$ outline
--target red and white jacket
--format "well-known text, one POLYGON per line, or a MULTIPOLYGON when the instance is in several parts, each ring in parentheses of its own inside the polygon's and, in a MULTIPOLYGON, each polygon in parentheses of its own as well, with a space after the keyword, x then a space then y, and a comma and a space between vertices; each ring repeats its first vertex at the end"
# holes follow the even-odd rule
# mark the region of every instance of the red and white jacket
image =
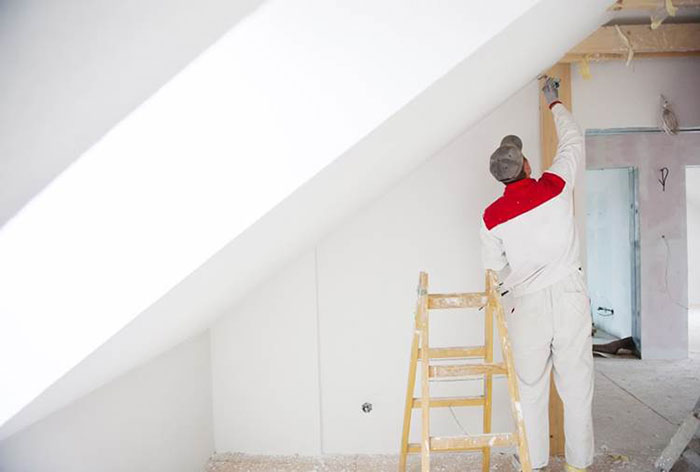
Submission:
POLYGON ((547 287, 557 282, 580 268, 579 242, 573 211, 573 190, 578 166, 582 164, 584 157, 584 137, 569 111, 558 101, 551 105, 559 142, 556 155, 550 168, 537 180, 529 178, 506 185, 504 195, 487 207, 483 215, 481 233, 483 262, 486 268, 498 271, 510 269, 504 281, 504 287, 513 290, 515 296, 521 296, 547 287))

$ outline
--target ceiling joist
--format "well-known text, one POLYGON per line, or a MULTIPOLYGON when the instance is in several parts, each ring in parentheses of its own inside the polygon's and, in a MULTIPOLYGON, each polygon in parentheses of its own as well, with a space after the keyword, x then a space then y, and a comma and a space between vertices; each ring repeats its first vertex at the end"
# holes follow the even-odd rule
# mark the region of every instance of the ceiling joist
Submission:
POLYGON ((647 25, 604 26, 599 29, 567 53, 560 62, 569 63, 583 61, 614 60, 627 60, 631 57, 656 57, 700 54, 700 23, 690 24, 664 24, 653 30, 647 25))
MULTIPOLYGON (((655 10, 665 7, 665 0, 617 0, 609 9, 613 11, 632 10, 655 10)), ((673 0, 672 3, 675 8, 683 7, 700 7, 700 0, 673 0)))

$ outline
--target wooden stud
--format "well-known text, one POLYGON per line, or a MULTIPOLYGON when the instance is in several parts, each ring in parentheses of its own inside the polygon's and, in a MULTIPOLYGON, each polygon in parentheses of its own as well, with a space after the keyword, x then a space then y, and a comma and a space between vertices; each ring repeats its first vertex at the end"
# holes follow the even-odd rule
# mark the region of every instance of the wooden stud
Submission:
POLYGON ((466 308, 483 308, 486 304, 486 293, 463 293, 459 294, 429 294, 428 309, 443 309, 466 308))
POLYGON ((420 324, 421 371, 421 410, 422 416, 421 457, 421 468, 422 472, 429 472, 430 468, 430 400, 429 371, 430 367, 429 362, 429 335, 428 304, 428 275, 422 271, 419 278, 418 309, 420 324))
MULTIPOLYGON (((521 467, 523 472, 532 472, 527 439, 522 409, 520 401, 519 391, 510 341, 507 330, 503 308, 498 297, 501 297, 495 289, 489 295, 489 303, 492 307, 494 311, 502 348, 504 361, 507 369, 507 380, 511 403, 510 401, 514 421, 516 426, 517 442, 521 467)), ((490 287, 496 287, 496 273, 490 270, 488 272, 491 282, 490 287)))
MULTIPOLYGON (((565 442, 563 422, 563 403, 554 385, 553 374, 550 374, 549 420, 550 438, 550 454, 554 456, 563 456, 565 449, 565 442)), ((557 150, 558 139, 552 114, 544 100, 543 94, 540 93, 540 124, 541 146, 541 167, 543 171, 550 167, 557 150)), ((572 110, 571 77, 571 65, 559 63, 546 72, 548 76, 560 78, 559 95, 560 101, 570 110, 572 110)))
MULTIPOLYGON (((620 30, 628 40, 635 57, 654 56, 662 54, 696 54, 700 52, 700 23, 688 23, 684 24, 663 24, 653 31, 649 25, 619 25, 620 30)), ((567 53, 560 61, 564 63, 577 62, 585 58, 589 61, 619 59, 627 59, 629 52, 629 47, 623 39, 615 26, 603 26, 567 53)))
POLYGON ((550 375, 549 404, 549 421, 550 443, 550 456, 564 456, 565 452, 564 416, 564 411, 563 402, 555 386, 553 371, 550 375))
MULTIPOLYGON (((588 57, 577 55, 573 55, 567 54, 560 59, 560 63, 574 64, 575 63, 579 64, 585 59, 590 62, 601 62, 627 60, 627 56, 622 56, 619 54, 598 54, 594 57, 588 57)), ((667 52, 645 53, 634 53, 633 60, 638 59, 674 58, 683 57, 695 57, 700 56, 700 47, 699 50, 683 52, 667 52)))
MULTIPOLYGON (((540 128, 541 150, 541 165, 542 171, 547 170, 551 165, 557 149, 558 143, 558 138, 552 114, 546 102, 542 93, 539 93, 540 97, 540 128)), ((567 109, 571 110, 572 103, 571 98, 571 65, 559 63, 547 71, 546 75, 560 79, 559 92, 559 99, 567 109)), ((540 87, 544 84, 541 80, 540 87)))

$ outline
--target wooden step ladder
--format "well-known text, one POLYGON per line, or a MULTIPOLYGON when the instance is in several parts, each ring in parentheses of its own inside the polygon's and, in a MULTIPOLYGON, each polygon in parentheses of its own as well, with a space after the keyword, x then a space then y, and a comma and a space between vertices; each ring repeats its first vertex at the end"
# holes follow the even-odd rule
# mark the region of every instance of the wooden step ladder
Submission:
POLYGON ((421 453, 421 472, 430 472, 430 451, 442 452, 482 450, 482 471, 490 471, 490 447, 517 445, 522 472, 531 472, 531 468, 526 435, 513 359, 495 272, 486 271, 486 292, 449 294, 429 294, 428 289, 428 273, 421 272, 419 277, 417 309, 415 315, 415 327, 412 344, 400 453, 399 472, 405 472, 407 453, 421 453), (485 307, 485 321, 484 345, 472 347, 429 348, 429 310, 471 308, 480 309, 485 307), (461 407, 476 406, 483 407, 483 435, 452 437, 430 437, 430 408, 461 407), (493 375, 504 374, 507 378, 511 407, 517 430, 512 433, 491 433, 493 375), (484 389, 481 396, 430 398, 430 380, 462 377, 471 375, 483 375, 484 389), (412 411, 415 407, 421 409, 422 433, 420 445, 408 443, 412 411), (493 362, 493 322, 495 315, 504 361, 500 363, 493 362), (429 359, 483 359, 483 363, 473 364, 431 365, 429 359), (414 399, 414 392, 418 360, 421 367, 421 396, 414 399))

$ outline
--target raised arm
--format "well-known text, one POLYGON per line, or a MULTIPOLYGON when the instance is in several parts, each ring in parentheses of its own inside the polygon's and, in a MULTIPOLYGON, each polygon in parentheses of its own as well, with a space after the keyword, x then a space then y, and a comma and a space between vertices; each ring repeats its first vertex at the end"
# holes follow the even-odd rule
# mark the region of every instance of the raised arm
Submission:
POLYGON ((557 151, 552 164, 548 171, 562 177, 566 183, 573 187, 575 182, 577 170, 584 160, 584 137, 578 125, 574 120, 572 115, 558 99, 558 94, 556 82, 548 77, 543 88, 543 92, 552 112, 558 139, 557 151))

